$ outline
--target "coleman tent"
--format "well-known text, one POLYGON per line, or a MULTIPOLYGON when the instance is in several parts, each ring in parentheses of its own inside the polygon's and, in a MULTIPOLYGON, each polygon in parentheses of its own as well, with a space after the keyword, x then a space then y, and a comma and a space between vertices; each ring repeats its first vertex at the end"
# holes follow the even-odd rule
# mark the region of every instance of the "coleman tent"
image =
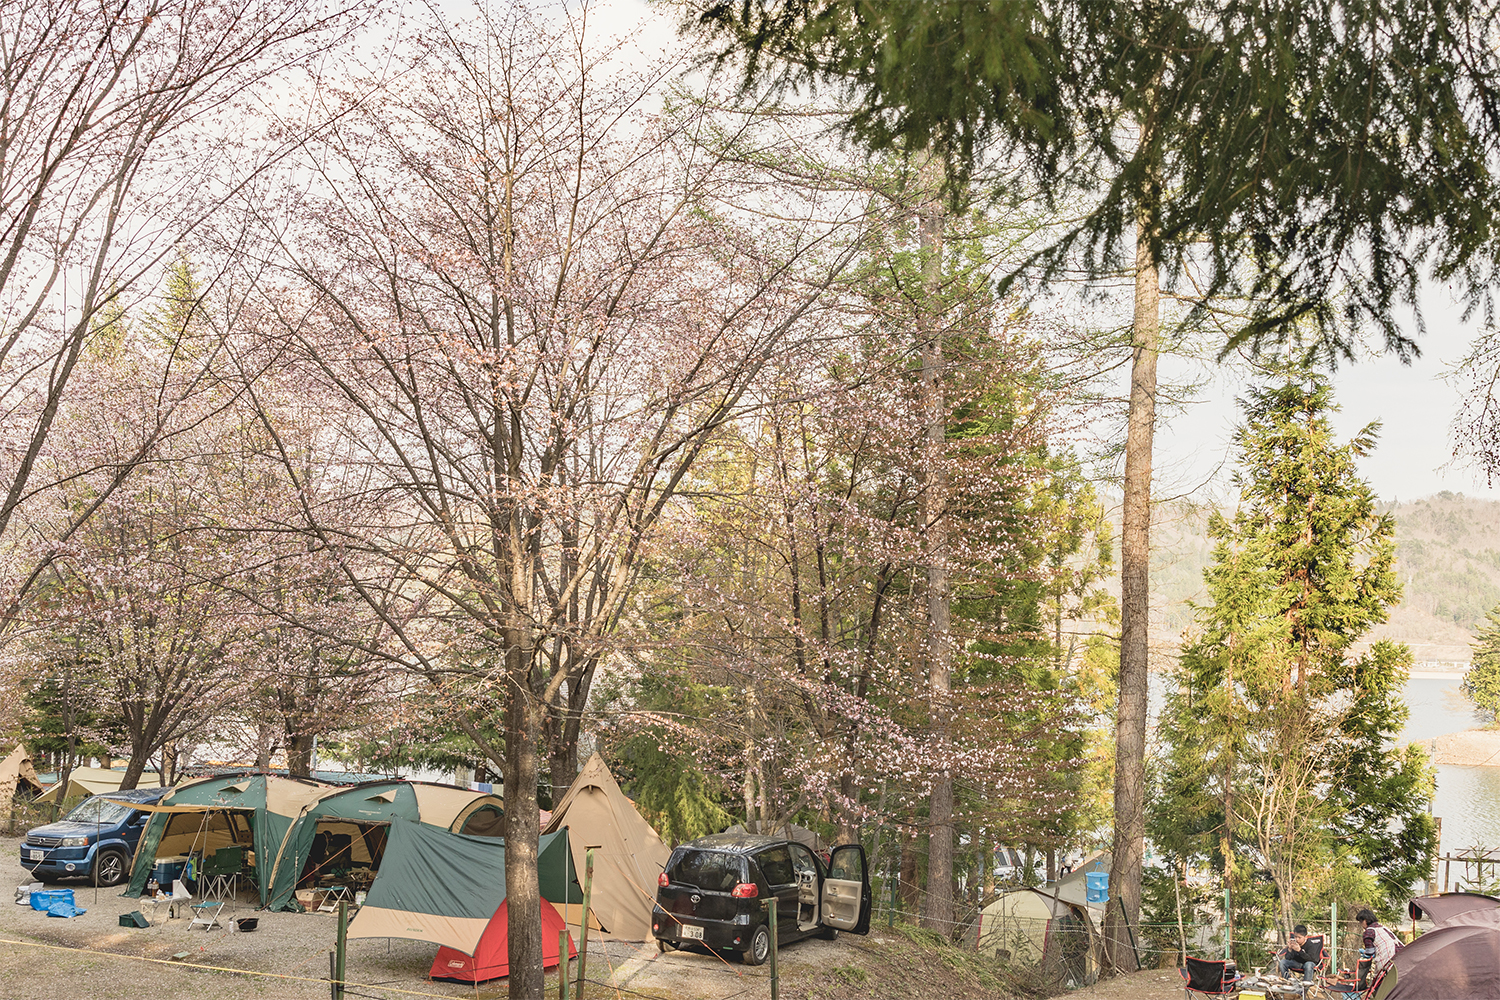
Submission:
POLYGON ((483 836, 498 836, 503 803, 495 796, 444 785, 390 780, 327 789, 305 805, 286 833, 270 864, 269 907, 274 910, 298 910, 292 895, 303 882, 335 868, 366 867, 379 870, 390 822, 400 819, 483 836))
MULTIPOLYGON (((165 859, 182 860, 191 855, 204 859, 224 847, 239 846, 247 848, 246 860, 260 871, 267 871, 291 825, 307 803, 318 798, 331 787, 317 782, 265 774, 237 774, 204 777, 178 786, 157 804, 138 807, 154 813, 137 849, 131 880, 124 896, 141 896, 156 863, 165 859)), ((257 878, 262 906, 269 901, 270 877, 257 878)))
POLYGON ((1452 893, 1413 899, 1409 909, 1414 918, 1426 915, 1438 926, 1396 952, 1395 958, 1374 989, 1375 1000, 1432 1000, 1491 1000, 1500 995, 1500 899, 1473 893, 1452 893))
MULTIPOLYGON (((71 771, 66 783, 60 781, 49 788, 36 799, 40 802, 63 802, 78 795, 84 797, 118 791, 125 776, 125 771, 104 768, 78 767, 71 771)), ((146 788, 161 787, 160 775, 150 771, 142 773, 137 787, 146 788)))
POLYGON ((1064 901, 1037 889, 1023 888, 1004 893, 982 909, 975 930, 976 946, 981 953, 992 955, 1016 967, 1034 969, 1039 985, 1055 992, 1055 988, 1079 987, 1097 982, 1097 933, 1087 907, 1064 901))
MULTIPOLYGON (((363 904, 349 926, 349 937, 394 937, 431 942, 440 946, 430 972, 433 977, 477 983, 508 974, 508 918, 503 841, 458 834, 397 818, 392 820, 381 868, 363 904)), ((538 858, 541 901, 544 967, 558 964, 558 933, 565 924, 548 899, 566 892, 570 872, 566 833, 541 837, 538 858)), ((569 956, 576 954, 570 939, 569 956)))
POLYGON ((0 807, 8 808, 13 798, 18 796, 33 797, 43 791, 43 787, 38 779, 31 759, 24 746, 18 744, 15 748, 0 764, 0 807))
POLYGON ((595 865, 591 900, 592 918, 607 936, 629 940, 651 939, 651 913, 658 879, 672 853, 621 790, 598 753, 592 755, 555 809, 543 833, 555 833, 567 828, 574 865, 580 873, 585 869, 587 848, 595 847, 595 865))

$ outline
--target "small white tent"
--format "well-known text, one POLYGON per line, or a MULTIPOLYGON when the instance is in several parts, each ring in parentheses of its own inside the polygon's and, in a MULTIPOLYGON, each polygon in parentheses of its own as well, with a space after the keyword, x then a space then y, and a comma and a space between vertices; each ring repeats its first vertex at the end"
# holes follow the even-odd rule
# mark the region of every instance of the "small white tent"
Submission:
POLYGON ((651 915, 658 879, 672 852, 626 797, 599 754, 592 754, 553 812, 543 832, 547 835, 568 827, 568 841, 579 880, 584 879, 587 849, 596 848, 591 901, 592 916, 606 936, 637 941, 651 939, 651 915))
POLYGON ((1067 902, 1038 889, 1023 888, 1004 893, 982 910, 976 929, 976 949, 1018 967, 1035 969, 1039 985, 1049 988, 1075 988, 1096 982, 1098 975, 1096 930, 1087 908, 1067 902))

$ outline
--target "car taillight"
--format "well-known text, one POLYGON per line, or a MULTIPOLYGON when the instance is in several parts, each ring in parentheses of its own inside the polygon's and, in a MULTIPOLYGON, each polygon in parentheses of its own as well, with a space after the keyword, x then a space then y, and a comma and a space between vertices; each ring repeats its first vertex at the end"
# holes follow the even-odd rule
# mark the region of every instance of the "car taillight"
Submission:
POLYGON ((665 887, 669 886, 670 882, 668 875, 664 872, 658 876, 658 887, 665 887))
POLYGON ((739 883, 733 889, 731 895, 736 898, 756 898, 758 895, 758 889, 756 884, 752 883, 739 883))

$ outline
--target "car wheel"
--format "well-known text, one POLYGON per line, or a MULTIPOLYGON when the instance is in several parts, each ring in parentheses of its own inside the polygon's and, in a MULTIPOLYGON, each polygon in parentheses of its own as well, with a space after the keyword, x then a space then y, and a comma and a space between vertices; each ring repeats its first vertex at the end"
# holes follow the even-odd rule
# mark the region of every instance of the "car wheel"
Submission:
POLYGON ((818 935, 821 939, 832 941, 837 939, 839 932, 837 928, 824 926, 819 928, 818 935))
POLYGON ((97 856, 94 867, 93 880, 95 885, 103 887, 118 885, 123 879, 125 874, 125 860, 123 855, 116 851, 104 851, 97 856))
POLYGON ((741 955, 744 964, 750 966, 759 966, 763 964, 769 955, 770 947, 770 938, 769 931, 766 925, 762 924, 757 927, 753 934, 748 947, 741 955))
POLYGON ((659 951, 663 953, 674 950, 676 950, 676 946, 672 943, 664 939, 658 938, 656 941, 659 951))

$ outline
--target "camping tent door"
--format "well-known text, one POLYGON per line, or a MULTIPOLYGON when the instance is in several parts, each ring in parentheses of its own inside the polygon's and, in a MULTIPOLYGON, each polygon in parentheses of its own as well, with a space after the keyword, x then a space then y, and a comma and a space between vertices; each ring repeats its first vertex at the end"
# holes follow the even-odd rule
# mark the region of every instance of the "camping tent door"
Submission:
POLYGON ((830 857, 829 874, 823 881, 821 895, 821 925, 858 934, 867 934, 869 929, 872 901, 865 851, 860 844, 848 844, 835 847, 830 857))

